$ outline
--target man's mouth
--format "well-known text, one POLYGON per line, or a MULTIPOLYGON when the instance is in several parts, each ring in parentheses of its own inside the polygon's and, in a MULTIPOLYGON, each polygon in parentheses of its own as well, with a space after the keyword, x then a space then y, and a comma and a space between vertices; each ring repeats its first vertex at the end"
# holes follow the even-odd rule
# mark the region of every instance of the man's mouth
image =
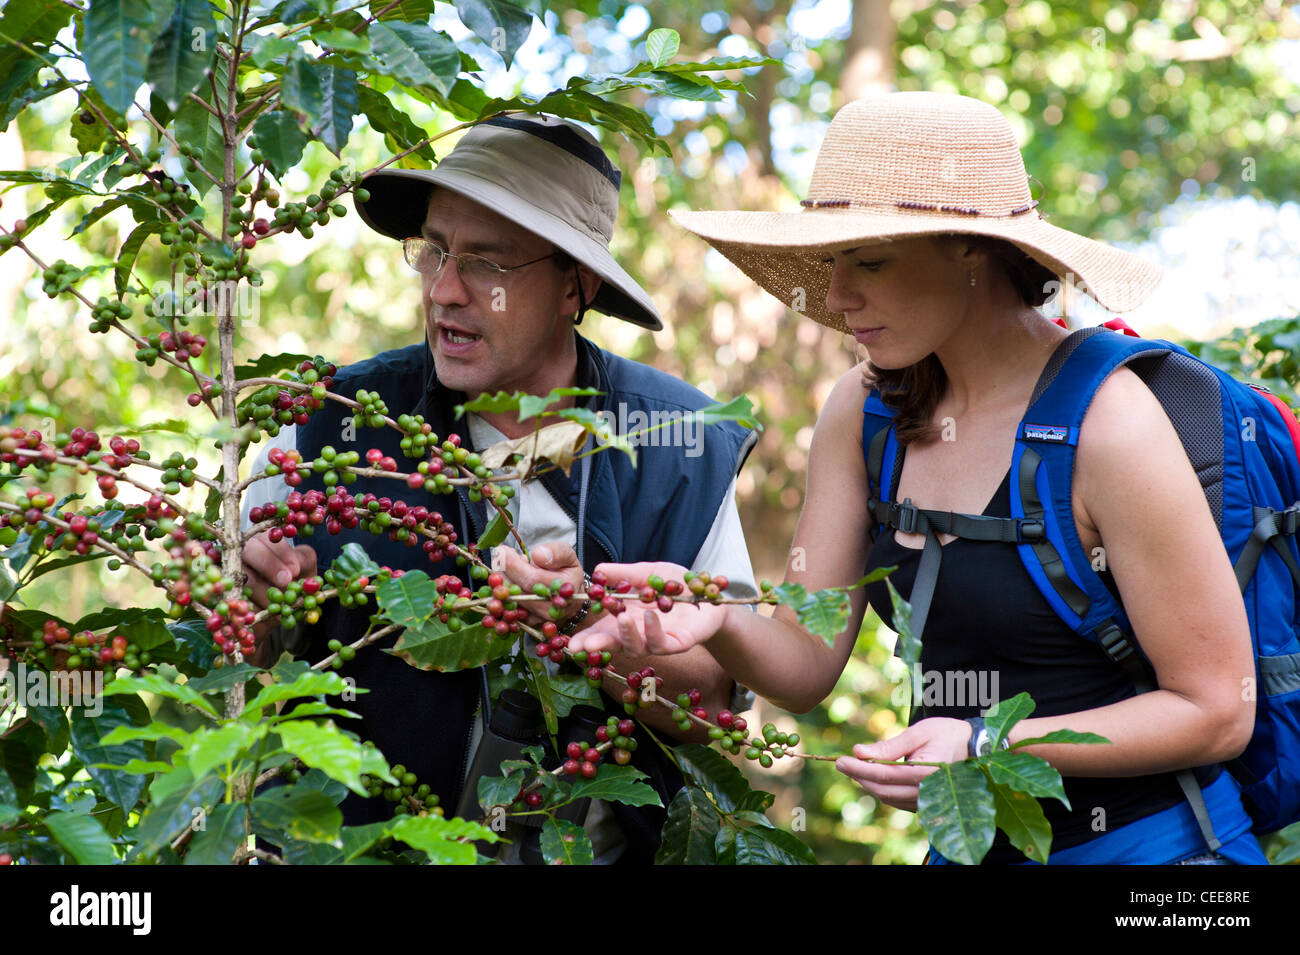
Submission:
POLYGON ((439 330, 442 337, 445 341, 451 344, 469 344, 479 340, 482 336, 473 334, 464 330, 445 325, 439 325, 439 330))

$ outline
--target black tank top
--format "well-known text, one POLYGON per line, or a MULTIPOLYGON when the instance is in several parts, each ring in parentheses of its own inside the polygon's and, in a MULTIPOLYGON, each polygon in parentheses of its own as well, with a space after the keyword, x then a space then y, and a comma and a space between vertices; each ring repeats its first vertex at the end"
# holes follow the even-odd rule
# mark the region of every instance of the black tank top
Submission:
MULTIPOLYGON (((920 699, 913 699, 912 719, 939 716, 961 719, 979 715, 997 701, 1028 691, 1036 703, 1035 717, 1071 713, 1111 704, 1135 694, 1127 675, 1096 646, 1069 629, 1050 607, 1025 570, 1014 544, 957 539, 945 545, 923 639, 919 679, 920 699)), ((1173 773, 1134 777, 1065 777, 1063 786, 1072 808, 1068 810, 1055 799, 1040 800, 1053 832, 1052 851, 1077 845, 1180 802, 1184 798, 1173 773)), ((871 550, 866 570, 897 565, 890 579, 903 598, 910 597, 922 551, 898 544, 892 529, 881 529, 871 550)), ((1000 831, 985 861, 992 864, 1022 862, 1026 859, 1000 831)), ((892 608, 885 583, 881 581, 865 588, 871 605, 887 625, 892 625, 892 608)), ((1009 472, 983 514, 1010 517, 1009 472)), ((1218 776, 1219 766, 1196 771, 1202 787, 1218 776)), ((919 683, 909 675, 915 692, 919 683)))

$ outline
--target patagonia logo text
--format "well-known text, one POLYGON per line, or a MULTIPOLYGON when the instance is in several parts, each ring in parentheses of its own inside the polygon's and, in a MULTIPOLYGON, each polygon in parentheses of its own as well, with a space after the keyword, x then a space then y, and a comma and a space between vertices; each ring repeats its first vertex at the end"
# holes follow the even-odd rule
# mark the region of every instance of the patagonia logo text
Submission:
POLYGON ((1025 440, 1059 443, 1067 443, 1069 439, 1069 428, 1061 426, 1035 425, 1026 423, 1023 429, 1023 436, 1025 440))

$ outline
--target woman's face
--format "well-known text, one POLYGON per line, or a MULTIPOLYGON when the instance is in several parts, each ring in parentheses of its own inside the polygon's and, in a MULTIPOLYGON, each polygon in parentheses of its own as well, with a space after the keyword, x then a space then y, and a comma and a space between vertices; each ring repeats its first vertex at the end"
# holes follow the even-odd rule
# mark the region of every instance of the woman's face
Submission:
POLYGON ((920 237, 889 242, 867 244, 828 255, 834 267, 825 303, 829 311, 842 313, 856 340, 868 348, 872 362, 883 369, 905 368, 941 348, 965 319, 970 299, 970 274, 984 259, 959 240, 920 237))

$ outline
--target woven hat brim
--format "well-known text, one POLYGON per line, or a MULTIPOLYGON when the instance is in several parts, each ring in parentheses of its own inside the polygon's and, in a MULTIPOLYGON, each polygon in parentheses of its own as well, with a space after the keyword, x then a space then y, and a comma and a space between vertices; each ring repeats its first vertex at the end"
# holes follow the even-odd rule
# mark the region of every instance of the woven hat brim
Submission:
POLYGON ((544 239, 597 273, 604 280, 590 308, 651 330, 662 330, 663 323, 650 296, 615 260, 607 247, 560 219, 529 204, 513 193, 494 184, 460 172, 448 173, 435 168, 426 170, 384 170, 366 178, 363 182, 371 197, 365 202, 356 202, 357 212, 367 225, 384 235, 399 240, 420 234, 427 211, 429 190, 435 185, 451 190, 488 208, 544 239))
POLYGON ((793 213, 732 211, 674 211, 669 214, 680 226, 704 239, 759 285, 790 308, 842 333, 850 331, 841 314, 828 311, 824 305, 832 272, 826 253, 870 242, 888 241, 926 235, 973 234, 1005 239, 1060 276, 1068 277, 1107 309, 1126 312, 1142 303, 1159 284, 1163 269, 1143 258, 1051 225, 1041 218, 980 218, 913 213, 865 213, 848 210, 805 210, 793 213))

